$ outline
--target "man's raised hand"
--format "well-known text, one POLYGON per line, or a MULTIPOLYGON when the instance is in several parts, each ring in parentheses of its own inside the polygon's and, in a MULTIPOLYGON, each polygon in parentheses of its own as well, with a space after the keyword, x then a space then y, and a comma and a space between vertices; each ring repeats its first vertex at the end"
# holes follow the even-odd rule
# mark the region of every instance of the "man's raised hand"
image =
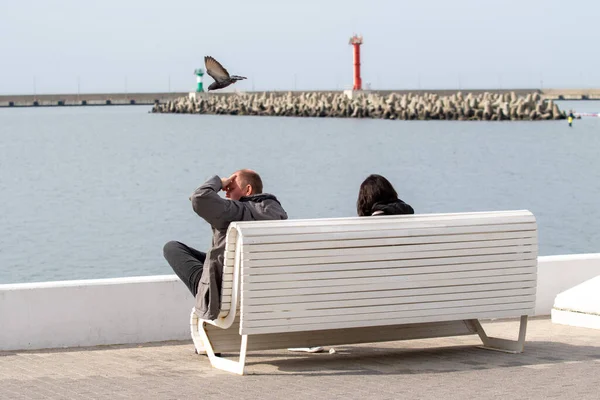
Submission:
POLYGON ((226 191, 228 187, 231 183, 235 182, 237 176, 238 175, 234 174, 227 178, 221 178, 221 182, 222 186, 221 190, 226 191))

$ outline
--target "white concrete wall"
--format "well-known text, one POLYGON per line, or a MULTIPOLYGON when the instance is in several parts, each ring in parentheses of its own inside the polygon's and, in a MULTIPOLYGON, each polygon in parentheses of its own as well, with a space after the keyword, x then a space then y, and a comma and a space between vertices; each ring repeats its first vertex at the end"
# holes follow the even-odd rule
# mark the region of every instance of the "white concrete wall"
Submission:
MULTIPOLYGON (((195 300, 175 275, 160 276, 21 284, 0 285, 0 350, 13 350, 121 344, 171 340, 186 340, 190 338, 189 327, 189 315, 195 300)), ((600 254, 539 257, 536 315, 549 315, 557 294, 563 291, 600 274, 600 254)))
POLYGON ((190 338, 189 317, 195 299, 176 275, 142 277, 0 285, 0 350, 53 348, 133 343, 170 340, 184 340, 190 338))
POLYGON ((555 298, 558 294, 585 281, 600 275, 600 253, 590 254, 564 255, 538 257, 538 281, 536 299, 536 315, 549 315, 553 306, 555 298))

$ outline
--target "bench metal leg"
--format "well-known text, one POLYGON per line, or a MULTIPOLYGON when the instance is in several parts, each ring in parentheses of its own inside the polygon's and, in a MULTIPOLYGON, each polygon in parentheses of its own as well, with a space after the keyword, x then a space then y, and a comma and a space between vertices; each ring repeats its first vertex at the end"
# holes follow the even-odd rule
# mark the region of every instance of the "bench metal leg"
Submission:
POLYGON ((240 375, 244 375, 245 362, 247 349, 248 337, 247 335, 242 335, 239 358, 238 362, 218 356, 216 356, 210 340, 204 327, 205 323, 201 320, 198 329, 199 335, 204 345, 204 349, 206 352, 213 367, 219 369, 240 375))
POLYGON ((478 320, 472 320, 476 330, 483 343, 480 347, 486 349, 511 353, 520 353, 524 351, 524 346, 527 324, 527 316, 521 316, 518 340, 510 340, 492 337, 488 337, 478 320))

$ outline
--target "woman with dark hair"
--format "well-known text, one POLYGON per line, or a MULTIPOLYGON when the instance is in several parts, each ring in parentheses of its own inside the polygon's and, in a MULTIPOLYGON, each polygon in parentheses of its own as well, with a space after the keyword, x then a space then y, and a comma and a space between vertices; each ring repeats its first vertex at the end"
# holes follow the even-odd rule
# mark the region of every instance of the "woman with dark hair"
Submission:
POLYGON ((391 183, 385 177, 376 174, 372 174, 367 177, 360 186, 357 204, 357 210, 358 216, 387 215, 410 214, 414 214, 414 210, 410 205, 399 199, 397 193, 391 183))

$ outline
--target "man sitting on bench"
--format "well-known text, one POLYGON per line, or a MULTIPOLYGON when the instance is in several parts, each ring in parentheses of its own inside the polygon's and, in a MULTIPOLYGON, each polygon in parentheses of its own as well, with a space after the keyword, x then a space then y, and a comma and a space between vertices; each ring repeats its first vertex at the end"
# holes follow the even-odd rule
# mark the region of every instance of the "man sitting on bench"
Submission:
POLYGON ((209 179, 190 196, 193 209, 197 214, 210 224, 213 232, 212 246, 207 253, 201 252, 180 242, 172 241, 165 244, 163 252, 165 258, 178 276, 196 298, 196 311, 200 319, 213 320, 219 317, 225 244, 227 229, 230 223, 236 221, 265 220, 287 220, 287 214, 275 196, 263 192, 262 180, 256 172, 248 169, 243 169, 237 171, 228 178, 221 178, 216 175, 209 179), (226 200, 217 194, 222 190, 226 192, 226 200))

